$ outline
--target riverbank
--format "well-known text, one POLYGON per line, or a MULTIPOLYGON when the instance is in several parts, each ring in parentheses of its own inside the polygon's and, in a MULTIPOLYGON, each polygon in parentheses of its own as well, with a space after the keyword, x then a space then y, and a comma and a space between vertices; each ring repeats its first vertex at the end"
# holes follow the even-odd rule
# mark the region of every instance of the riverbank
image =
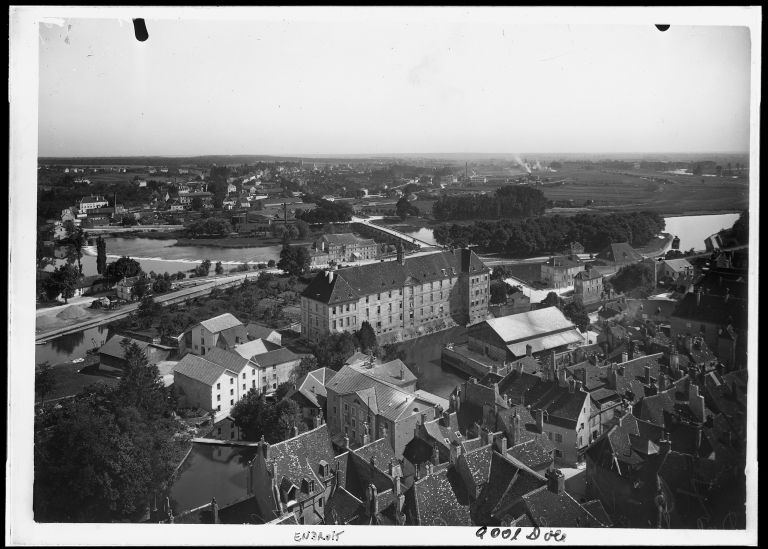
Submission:
MULTIPOLYGON (((173 240, 177 241, 171 246, 187 247, 190 246, 202 246, 220 248, 230 248, 234 249, 243 248, 260 247, 281 246, 283 242, 281 238, 277 237, 243 237, 239 236, 235 237, 229 236, 214 238, 197 238, 189 237, 185 231, 170 231, 166 232, 150 232, 144 233, 140 232, 120 234, 121 238, 135 239, 173 240)), ((291 245, 311 245, 314 238, 322 235, 323 233, 313 234, 309 239, 295 240, 290 242, 291 245)))

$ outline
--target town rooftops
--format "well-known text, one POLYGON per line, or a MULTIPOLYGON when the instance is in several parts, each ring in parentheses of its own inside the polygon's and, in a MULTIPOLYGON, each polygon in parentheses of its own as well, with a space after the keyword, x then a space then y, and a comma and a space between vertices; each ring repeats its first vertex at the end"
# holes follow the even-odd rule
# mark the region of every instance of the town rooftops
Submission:
POLYGON ((218 316, 200 322, 200 324, 211 333, 217 333, 229 328, 242 325, 242 323, 230 313, 225 313, 218 316))
POLYGON ((238 374, 249 364, 249 357, 244 357, 234 352, 217 347, 215 347, 206 352, 205 359, 238 374))
POLYGON ((220 331, 219 336, 221 342, 230 347, 244 343, 248 341, 248 335, 245 328, 242 324, 239 324, 234 326, 226 328, 220 331))
POLYGON ((402 265, 399 261, 388 261, 319 273, 302 293, 303 297, 329 304, 353 301, 365 296, 400 288, 406 285, 431 282, 458 276, 462 273, 476 274, 487 273, 488 269, 472 250, 466 249, 455 250, 405 258, 402 265))
POLYGON ((89 195, 91 196, 86 196, 81 199, 80 202, 82 204, 86 203, 90 203, 107 202, 107 200, 105 200, 103 196, 97 195, 98 196, 89 195))
MULTIPOLYGON (((319 368, 308 373, 298 382, 296 390, 309 400, 313 405, 319 408, 322 407, 318 397, 326 398, 327 394, 325 385, 337 373, 329 368, 319 368)), ((290 397, 292 392, 286 396, 290 397)))
POLYGON ((662 261, 672 270, 679 273, 685 272, 694 268, 686 259, 682 258, 676 258, 674 259, 666 259, 662 261))
MULTIPOLYGON (((672 314, 673 317, 704 323, 720 325, 731 324, 738 330, 746 329, 748 306, 748 301, 739 299, 727 299, 721 296, 701 293, 687 293, 679 303, 672 314)), ((698 332, 698 326, 691 328, 698 332)))
POLYGON ((575 278, 582 281, 594 280, 595 279, 603 278, 603 275, 595 269, 591 269, 589 270, 581 271, 577 273, 574 277, 575 278))
POLYGON ((604 527, 604 525, 564 490, 558 493, 551 490, 547 486, 543 486, 522 496, 528 512, 535 524, 541 527, 604 527))
POLYGON ((217 364, 209 361, 199 356, 188 353, 178 363, 174 369, 174 374, 179 374, 208 385, 212 385, 227 371, 226 367, 217 364))
POLYGON ((455 470, 444 465, 439 467, 435 467, 432 473, 415 482, 413 488, 413 517, 416 524, 426 526, 472 526, 468 498, 455 470), (461 493, 457 494, 454 490, 455 487, 461 493))
POLYGON ((398 386, 407 385, 415 382, 417 378, 400 359, 396 359, 382 364, 374 364, 369 367, 369 363, 356 361, 350 364, 350 367, 361 371, 365 371, 366 375, 372 376, 398 386))
MULTIPOLYGON (((484 321, 505 343, 510 344, 552 333, 569 331, 575 329, 575 325, 565 317, 557 307, 553 306, 541 309, 505 316, 484 321)), ((525 346, 522 354, 525 354, 525 346)))

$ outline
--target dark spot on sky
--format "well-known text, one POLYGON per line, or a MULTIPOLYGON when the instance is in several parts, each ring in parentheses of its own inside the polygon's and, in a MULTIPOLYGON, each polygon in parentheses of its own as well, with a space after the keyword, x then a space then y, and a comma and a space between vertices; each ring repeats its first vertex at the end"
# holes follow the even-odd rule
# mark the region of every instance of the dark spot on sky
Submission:
POLYGON ((666 24, 657 24, 656 27, 659 31, 663 32, 669 29, 670 25, 666 24))
POLYGON ((134 18, 133 21, 135 33, 135 36, 138 41, 143 42, 148 39, 148 34, 145 22, 143 18, 134 18))

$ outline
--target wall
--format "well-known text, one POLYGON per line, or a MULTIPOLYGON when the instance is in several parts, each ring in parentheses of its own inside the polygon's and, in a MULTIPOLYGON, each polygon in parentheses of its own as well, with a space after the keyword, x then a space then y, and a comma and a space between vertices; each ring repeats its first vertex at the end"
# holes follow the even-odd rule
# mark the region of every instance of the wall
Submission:
POLYGON ((174 390, 179 400, 179 407, 200 408, 210 411, 216 409, 216 403, 214 402, 213 387, 178 373, 174 373, 174 390))

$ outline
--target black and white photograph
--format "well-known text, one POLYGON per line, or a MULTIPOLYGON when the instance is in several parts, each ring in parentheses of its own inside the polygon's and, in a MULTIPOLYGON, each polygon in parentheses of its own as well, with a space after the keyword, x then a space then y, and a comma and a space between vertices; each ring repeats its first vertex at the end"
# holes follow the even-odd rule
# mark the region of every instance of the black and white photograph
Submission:
POLYGON ((6 545, 469 545, 542 544, 757 545, 757 319, 761 8, 263 7, 9 7, 9 389, 6 545))

